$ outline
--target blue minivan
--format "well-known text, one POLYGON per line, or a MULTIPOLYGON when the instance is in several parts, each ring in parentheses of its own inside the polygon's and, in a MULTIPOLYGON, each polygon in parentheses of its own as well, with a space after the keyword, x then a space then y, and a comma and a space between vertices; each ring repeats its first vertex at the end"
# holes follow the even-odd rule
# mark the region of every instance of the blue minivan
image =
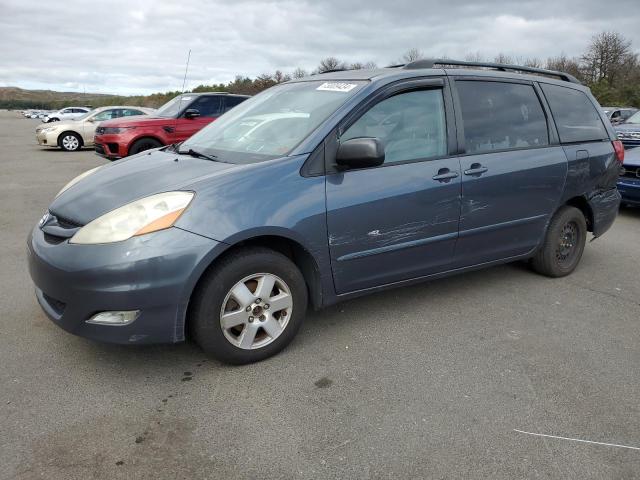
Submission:
POLYGON ((310 305, 316 309, 363 294, 516 260, 529 260, 535 272, 560 278, 577 268, 589 232, 599 238, 614 222, 621 199, 615 186, 625 152, 589 90, 568 74, 511 65, 422 60, 405 65, 373 70, 336 71, 283 83, 252 97, 183 143, 152 150, 83 173, 60 191, 28 238, 29 267, 40 306, 57 325, 72 333, 97 340, 128 344, 183 341, 188 334, 209 354, 227 363, 252 363, 277 353, 293 339, 310 305))

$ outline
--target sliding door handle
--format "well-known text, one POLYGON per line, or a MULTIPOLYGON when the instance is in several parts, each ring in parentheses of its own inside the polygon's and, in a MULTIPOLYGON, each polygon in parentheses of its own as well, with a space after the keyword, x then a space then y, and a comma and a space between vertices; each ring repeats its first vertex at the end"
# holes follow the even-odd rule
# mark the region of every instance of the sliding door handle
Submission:
POLYGON ((481 165, 481 164, 477 163, 473 163, 470 167, 470 168, 464 171, 465 176, 466 175, 480 175, 488 171, 488 168, 481 165))

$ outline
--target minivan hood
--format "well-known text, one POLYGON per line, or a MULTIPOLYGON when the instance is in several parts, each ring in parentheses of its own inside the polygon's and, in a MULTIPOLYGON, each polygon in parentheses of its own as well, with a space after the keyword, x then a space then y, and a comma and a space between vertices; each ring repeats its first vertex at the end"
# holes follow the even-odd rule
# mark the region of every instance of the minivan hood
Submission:
POLYGON ((623 132, 632 131, 640 131, 640 124, 633 123, 620 123, 615 125, 614 129, 617 131, 625 131, 623 132))
POLYGON ((164 151, 157 151, 146 152, 106 165, 71 187, 52 202, 49 211, 53 214, 80 225, 84 225, 108 212, 133 201, 153 194, 182 189, 198 180, 241 168, 244 166, 206 160, 164 151))

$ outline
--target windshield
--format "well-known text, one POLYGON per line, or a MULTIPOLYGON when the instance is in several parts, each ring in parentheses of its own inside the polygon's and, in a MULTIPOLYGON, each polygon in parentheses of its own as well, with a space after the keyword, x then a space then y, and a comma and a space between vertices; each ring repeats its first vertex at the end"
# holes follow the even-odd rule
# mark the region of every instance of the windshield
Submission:
POLYGON ((181 145, 180 151, 193 150, 218 157, 221 161, 233 163, 253 163, 287 155, 318 126, 360 89, 366 83, 361 81, 313 81, 307 82, 289 83, 275 86, 244 102, 197 133, 181 145))
POLYGON ((167 118, 175 118, 183 107, 189 104, 194 97, 190 95, 179 95, 166 103, 162 106, 155 112, 155 116, 167 118))
POLYGON ((638 124, 640 124, 640 112, 637 112, 627 119, 625 123, 638 124))

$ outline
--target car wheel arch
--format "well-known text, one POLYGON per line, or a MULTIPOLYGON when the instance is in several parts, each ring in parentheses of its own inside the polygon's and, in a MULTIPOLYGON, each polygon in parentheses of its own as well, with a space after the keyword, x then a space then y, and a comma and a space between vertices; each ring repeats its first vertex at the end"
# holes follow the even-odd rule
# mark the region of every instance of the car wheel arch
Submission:
POLYGON ((580 210, 583 214, 585 218, 587 225, 587 229, 589 232, 593 232, 594 219, 593 212, 586 197, 581 195, 573 197, 565 202, 563 205, 572 206, 580 210))
POLYGON ((57 140, 57 144, 60 148, 61 146, 62 140, 64 136, 68 134, 72 134, 76 136, 79 140, 80 146, 79 144, 79 148, 82 148, 85 144, 84 140, 81 134, 78 132, 71 130, 65 130, 58 135, 57 140))
POLYGON ((304 245, 289 236, 273 234, 262 234, 239 239, 232 243, 219 243, 217 247, 212 250, 211 254, 205 257, 201 263, 201 267, 196 269, 192 279, 185 288, 183 295, 185 307, 177 319, 177 329, 183 324, 183 333, 187 333, 188 325, 190 300, 200 284, 210 270, 214 269, 220 260, 230 254, 244 248, 260 246, 268 248, 283 254, 292 260, 300 270, 307 285, 310 303, 314 309, 319 309, 323 304, 323 291, 320 267, 316 258, 304 245))
POLYGON ((167 145, 166 141, 165 141, 159 137, 153 134, 139 134, 141 135, 131 140, 127 148, 127 155, 131 155, 131 151, 133 146, 139 141, 148 139, 153 140, 158 142, 163 146, 167 145))

